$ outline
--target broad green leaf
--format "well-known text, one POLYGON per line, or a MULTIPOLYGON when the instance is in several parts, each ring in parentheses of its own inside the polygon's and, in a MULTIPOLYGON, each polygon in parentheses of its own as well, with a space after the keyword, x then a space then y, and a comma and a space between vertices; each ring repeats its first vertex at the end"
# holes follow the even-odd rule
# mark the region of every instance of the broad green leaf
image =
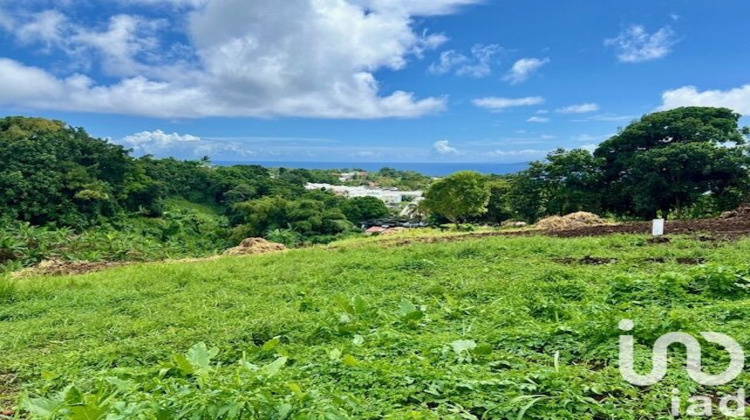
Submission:
POLYGON ((354 309, 356 314, 359 315, 365 314, 368 310, 369 308, 367 303, 362 297, 358 296, 354 298, 354 309))
POLYGON ((173 360, 178 370, 184 375, 191 375, 195 373, 195 369, 192 363, 184 356, 180 354, 176 354, 173 356, 173 360))
POLYGON ((288 359, 287 357, 281 357, 272 362, 265 366, 260 369, 260 373, 264 376, 271 377, 277 374, 283 366, 287 363, 288 359))
POLYGON ((286 403, 281 405, 278 408, 278 418, 282 420, 288 418, 289 414, 292 410, 293 408, 291 404, 286 403))
POLYGON ((23 408, 35 416, 43 419, 51 418, 58 410, 64 406, 64 400, 61 398, 34 398, 25 400, 22 404, 23 408))
POLYGON ((193 346, 186 354, 186 359, 193 367, 196 371, 210 367, 211 360, 218 354, 219 350, 216 348, 208 349, 205 343, 201 342, 193 346))
POLYGON ((103 417, 105 413, 105 410, 99 407, 88 405, 83 406, 75 406, 70 409, 70 420, 97 420, 103 417))
POLYGON ((266 342, 261 348, 261 350, 266 351, 270 351, 277 347, 280 343, 281 342, 280 337, 274 337, 274 338, 266 342))
POLYGON ((475 348, 471 350, 473 354, 478 355, 488 355, 492 353, 494 348, 490 345, 485 343, 484 344, 480 344, 475 347, 475 348))
POLYGON ((424 315, 424 313, 412 303, 408 301, 404 300, 400 303, 399 310, 399 315, 407 321, 415 321, 421 319, 424 315))
POLYGON ((352 367, 358 365, 358 363, 357 359, 353 356, 349 354, 343 356, 342 361, 344 365, 352 367))
POLYGON ((69 386, 64 392, 64 400, 67 405, 74 405, 83 403, 83 394, 74 386, 69 386))
POLYGON ((334 349, 329 352, 329 359, 335 361, 340 359, 342 354, 341 350, 337 349, 334 349))
POLYGON ((469 351, 474 350, 477 346, 476 342, 472 340, 457 340, 453 342, 452 341, 451 346, 456 354, 460 354, 469 351))

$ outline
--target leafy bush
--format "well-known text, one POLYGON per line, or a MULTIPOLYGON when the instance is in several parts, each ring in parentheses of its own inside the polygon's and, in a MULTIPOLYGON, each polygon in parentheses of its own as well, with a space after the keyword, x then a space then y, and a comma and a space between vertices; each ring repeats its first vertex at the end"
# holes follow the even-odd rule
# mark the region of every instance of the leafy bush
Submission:
POLYGON ((50 396, 24 399, 21 408, 33 418, 41 419, 150 418, 193 419, 203 418, 226 419, 260 418, 264 419, 313 418, 327 419, 340 417, 345 413, 344 409, 351 401, 345 397, 329 400, 319 397, 314 390, 303 391, 299 385, 278 380, 277 375, 288 362, 288 358, 283 356, 262 365, 256 365, 244 358, 232 366, 225 366, 212 360, 218 355, 218 349, 208 349, 205 343, 198 343, 185 354, 175 354, 171 360, 145 372, 134 373, 123 371, 119 375, 98 377, 83 391, 73 384, 50 396))

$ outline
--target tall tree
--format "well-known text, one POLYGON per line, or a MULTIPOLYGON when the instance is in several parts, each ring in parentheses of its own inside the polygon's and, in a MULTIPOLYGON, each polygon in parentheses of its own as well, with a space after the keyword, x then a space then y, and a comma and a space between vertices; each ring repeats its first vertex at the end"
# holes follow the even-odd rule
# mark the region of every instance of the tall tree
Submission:
POLYGON ((490 196, 490 192, 486 177, 476 172, 468 171, 461 171, 433 183, 425 194, 423 205, 432 212, 440 215, 455 223, 459 223, 470 217, 478 216, 486 212, 490 196))
POLYGON ((532 162, 529 167, 515 176, 509 194, 511 208, 518 217, 533 223, 542 216, 555 214, 562 215, 578 211, 600 212, 600 177, 602 160, 594 157, 589 151, 581 149, 570 150, 558 149, 549 154, 545 161, 532 162))
POLYGON ((738 126, 740 115, 726 108, 686 107, 650 114, 631 124, 615 136, 600 145, 594 155, 604 160, 603 181, 607 186, 604 198, 605 207, 618 214, 649 218, 655 217, 660 212, 665 217, 672 211, 678 212, 695 203, 698 198, 710 194, 717 204, 716 211, 737 205, 748 191, 748 160, 745 145, 749 130, 738 126))
POLYGON ((341 206, 342 211, 349 221, 355 224, 360 224, 366 221, 388 217, 390 213, 388 209, 383 201, 374 197, 356 197, 345 201, 341 206))

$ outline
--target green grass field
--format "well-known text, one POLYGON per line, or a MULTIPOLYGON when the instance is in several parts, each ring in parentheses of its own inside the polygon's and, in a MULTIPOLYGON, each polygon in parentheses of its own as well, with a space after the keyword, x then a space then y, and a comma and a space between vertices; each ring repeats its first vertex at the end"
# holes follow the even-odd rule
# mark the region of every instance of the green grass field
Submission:
MULTIPOLYGON (((19 416, 92 419, 106 418, 448 418, 617 419, 667 418, 673 387, 688 393, 720 395, 746 385, 750 379, 745 373, 730 386, 704 390, 692 383, 675 361, 665 381, 645 389, 626 384, 617 370, 619 320, 634 319, 639 367, 646 370, 654 339, 670 331, 716 331, 730 335, 750 350, 750 294, 744 286, 748 282, 750 242, 701 242, 688 238, 674 238, 670 244, 651 244, 637 236, 561 239, 535 236, 514 238, 502 237, 388 248, 374 241, 331 249, 322 247, 254 257, 229 257, 194 263, 157 263, 134 265, 80 276, 35 278, 0 282, 0 400, 19 416), (587 256, 617 259, 601 266, 574 261, 587 256)), ((720 349, 704 346, 704 365, 710 370, 723 371, 725 356, 720 349)), ((676 351, 675 359, 684 359, 684 352, 676 351)))

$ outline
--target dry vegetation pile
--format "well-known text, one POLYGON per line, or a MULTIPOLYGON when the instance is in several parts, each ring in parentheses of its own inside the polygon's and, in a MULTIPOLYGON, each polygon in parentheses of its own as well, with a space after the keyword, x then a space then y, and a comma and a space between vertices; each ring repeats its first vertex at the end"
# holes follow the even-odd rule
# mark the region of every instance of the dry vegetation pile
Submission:
POLYGON ((539 229, 551 231, 558 231, 574 229, 589 226, 598 226, 606 224, 606 221, 597 215, 592 213, 584 212, 578 212, 562 216, 552 216, 541 220, 536 224, 539 229))
POLYGON ((287 249, 287 247, 281 244, 270 242, 262 238, 248 238, 243 240, 239 246, 229 249, 224 252, 224 255, 253 255, 260 254, 283 251, 287 249))
POLYGON ((13 274, 13 277, 18 278, 49 275, 72 275, 98 271, 127 264, 123 262, 101 261, 97 262, 87 261, 69 261, 58 259, 52 259, 43 261, 36 266, 24 269, 13 274))

